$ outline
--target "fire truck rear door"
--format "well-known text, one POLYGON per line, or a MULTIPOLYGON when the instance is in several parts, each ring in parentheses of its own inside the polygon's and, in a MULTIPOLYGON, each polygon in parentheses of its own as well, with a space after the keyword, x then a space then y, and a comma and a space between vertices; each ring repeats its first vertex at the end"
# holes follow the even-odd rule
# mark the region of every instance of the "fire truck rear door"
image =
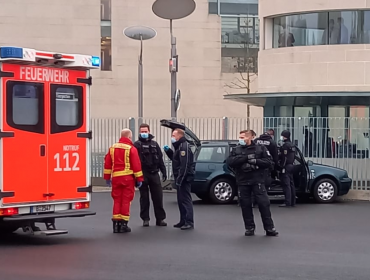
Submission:
POLYGON ((20 73, 20 65, 12 64, 2 64, 1 93, 1 141, 0 139, 1 147, 0 183, 2 186, 2 204, 19 204, 31 202, 41 202, 47 200, 47 178, 46 174, 47 166, 46 146, 47 142, 47 138, 45 124, 45 116, 48 112, 48 96, 44 94, 45 84, 42 82, 33 82, 22 80, 20 73))
POLYGON ((53 201, 83 199, 87 198, 87 192, 78 192, 78 188, 86 188, 88 184, 89 164, 88 158, 89 154, 87 150, 89 139, 82 136, 87 133, 88 109, 87 85, 78 81, 81 79, 86 79, 86 71, 68 70, 62 69, 65 71, 64 77, 68 76, 68 84, 54 83, 50 82, 50 123, 48 137, 48 157, 49 162, 48 171, 48 191, 54 195, 48 201, 53 201))

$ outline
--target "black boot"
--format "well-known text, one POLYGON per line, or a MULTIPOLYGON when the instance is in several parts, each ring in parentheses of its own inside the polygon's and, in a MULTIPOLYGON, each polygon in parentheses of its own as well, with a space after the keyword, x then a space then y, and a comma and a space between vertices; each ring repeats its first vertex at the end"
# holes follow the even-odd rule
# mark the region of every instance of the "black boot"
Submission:
POLYGON ((113 233, 119 233, 120 228, 121 224, 120 226, 120 222, 116 221, 113 221, 113 233))
POLYGON ((246 229, 245 234, 245 236, 254 236, 255 234, 255 229, 246 229))
POLYGON ((168 225, 167 224, 164 220, 160 220, 156 222, 156 226, 164 227, 168 225))
POLYGON ((173 227, 176 228, 182 228, 180 227, 184 226, 185 222, 181 222, 180 220, 180 222, 174 225, 173 227))
POLYGON ((266 236, 278 236, 279 233, 277 232, 275 228, 273 228, 269 230, 266 230, 266 236))
POLYGON ((127 221, 123 221, 121 224, 120 231, 120 233, 127 233, 131 232, 131 228, 129 226, 128 228, 128 223, 127 221))

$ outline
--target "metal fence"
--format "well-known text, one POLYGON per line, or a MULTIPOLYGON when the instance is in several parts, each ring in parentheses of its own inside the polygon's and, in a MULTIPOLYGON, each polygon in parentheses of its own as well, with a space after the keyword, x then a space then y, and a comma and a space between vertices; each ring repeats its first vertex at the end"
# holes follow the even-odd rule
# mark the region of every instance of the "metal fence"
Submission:
MULTIPOLYGON (((291 138, 295 145, 300 148, 306 158, 316 163, 342 168, 348 171, 349 175, 353 180, 353 189, 362 190, 370 190, 370 174, 367 176, 367 171, 370 167, 369 153, 370 143, 370 118, 322 118, 318 117, 296 118, 225 118, 194 118, 178 119, 179 122, 183 123, 190 129, 202 140, 222 140, 237 139, 241 130, 246 129, 252 129, 259 135, 268 129, 275 129, 275 140, 278 141, 282 131, 288 129, 291 133, 291 138)), ((155 139, 161 146, 170 144, 171 130, 160 126, 160 119, 140 119, 129 118, 125 119, 92 119, 93 136, 92 145, 92 177, 101 177, 103 172, 103 158, 109 147, 119 139, 120 131, 126 127, 132 130, 135 138, 137 138, 139 123, 146 123, 150 125, 151 133, 155 135, 155 139)), ((165 159, 168 169, 170 173, 170 163, 165 159)))

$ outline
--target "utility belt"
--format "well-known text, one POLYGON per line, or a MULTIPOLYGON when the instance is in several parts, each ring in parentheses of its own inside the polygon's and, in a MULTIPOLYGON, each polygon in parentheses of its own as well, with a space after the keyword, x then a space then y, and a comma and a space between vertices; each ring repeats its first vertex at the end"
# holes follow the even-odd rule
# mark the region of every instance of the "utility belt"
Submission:
POLYGON ((154 174, 159 172, 159 169, 154 169, 156 170, 151 169, 147 170, 149 169, 144 169, 143 167, 143 173, 148 174, 154 174))

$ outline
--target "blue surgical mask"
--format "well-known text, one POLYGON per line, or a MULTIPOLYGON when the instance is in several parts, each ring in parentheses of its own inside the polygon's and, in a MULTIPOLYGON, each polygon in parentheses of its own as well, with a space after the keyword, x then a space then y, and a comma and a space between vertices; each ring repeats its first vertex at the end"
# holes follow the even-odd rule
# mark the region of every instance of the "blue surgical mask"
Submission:
POLYGON ((282 136, 280 136, 280 140, 283 141, 284 141, 284 137, 282 136))
POLYGON ((244 146, 245 145, 247 144, 245 142, 244 139, 239 139, 239 144, 244 146))
POLYGON ((173 137, 171 139, 172 144, 173 142, 174 144, 177 140, 173 137))
POLYGON ((140 137, 144 139, 147 139, 149 136, 149 134, 147 133, 140 133, 140 137))

